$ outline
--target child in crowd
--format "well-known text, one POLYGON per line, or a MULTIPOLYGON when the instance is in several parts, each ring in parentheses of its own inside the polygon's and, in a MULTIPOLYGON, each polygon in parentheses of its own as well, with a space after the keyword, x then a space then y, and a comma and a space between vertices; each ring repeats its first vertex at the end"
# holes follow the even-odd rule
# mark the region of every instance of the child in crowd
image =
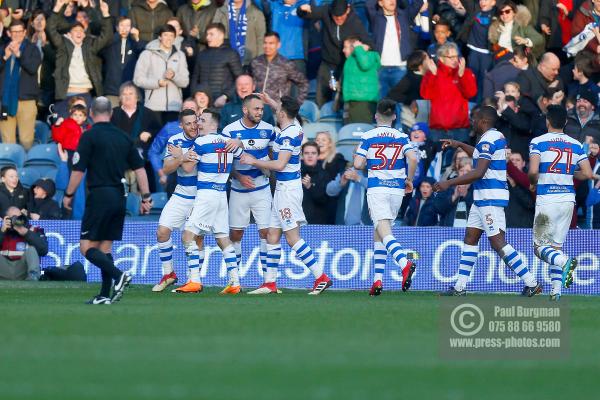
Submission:
MULTIPOLYGON (((430 58, 437 62, 437 51, 440 46, 444 44, 448 41, 452 41, 451 38, 452 32, 450 24, 446 21, 442 19, 439 19, 436 24, 435 22, 433 35, 434 37, 434 42, 429 45, 427 49, 427 52, 430 58)), ((459 50, 459 57, 461 56, 459 50)))
POLYGON ((61 210, 57 202, 53 198, 56 191, 55 183, 50 179, 38 179, 31 187, 31 193, 27 209, 29 213, 29 217, 34 220, 61 219, 62 215, 61 210))
POLYGON ((60 117, 51 128, 53 140, 57 143, 61 144, 63 149, 67 151, 69 155, 69 169, 72 165, 72 157, 77 148, 80 139, 83 132, 89 129, 90 125, 87 121, 87 108, 80 104, 74 104, 69 111, 69 117, 63 120, 60 117))

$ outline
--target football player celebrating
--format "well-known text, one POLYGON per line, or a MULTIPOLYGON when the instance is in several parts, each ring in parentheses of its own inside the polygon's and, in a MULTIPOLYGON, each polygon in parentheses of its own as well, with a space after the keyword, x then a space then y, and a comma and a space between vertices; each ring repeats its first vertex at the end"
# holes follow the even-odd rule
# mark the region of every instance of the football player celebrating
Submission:
POLYGON ((416 153, 407 135, 391 127, 396 117, 396 102, 390 99, 383 99, 377 105, 377 111, 375 115, 377 127, 364 133, 362 137, 354 158, 354 168, 360 170, 366 165, 368 172, 367 200, 370 216, 374 225, 374 259, 375 271, 374 282, 369 292, 370 296, 377 296, 381 294, 383 287, 382 281, 388 252, 392 255, 395 262, 402 270, 402 291, 409 289, 416 266, 414 262, 408 260, 407 255, 392 233, 392 225, 401 206, 405 193, 411 193, 413 189, 412 182, 418 161, 416 153))
POLYGON ((435 192, 444 191, 453 186, 473 183, 474 191, 474 203, 470 209, 467 224, 456 283, 445 292, 440 294, 447 296, 461 296, 466 294, 466 285, 476 262, 479 250, 478 246, 482 233, 485 232, 493 249, 503 260, 525 283, 522 295, 531 297, 542 292, 542 287, 528 269, 517 252, 505 239, 506 226, 504 209, 508 204, 509 193, 507 185, 506 164, 506 140, 501 132, 497 131, 494 126, 498 117, 495 108, 484 106, 473 112, 473 128, 478 137, 478 142, 475 148, 464 143, 453 140, 442 139, 443 147, 461 148, 472 158, 475 165, 471 172, 453 179, 436 183, 434 187, 435 192))
MULTIPOLYGON (((177 185, 173 194, 161 212, 157 232, 158 245, 163 275, 159 283, 151 289, 155 292, 161 292, 169 286, 177 282, 177 277, 174 271, 172 258, 173 252, 173 246, 171 235, 173 229, 182 229, 191 212, 196 194, 197 174, 195 168, 189 172, 185 172, 182 167, 184 162, 194 160, 196 155, 193 151, 193 144, 198 135, 197 117, 193 110, 187 109, 180 112, 179 121, 183 131, 170 137, 167 146, 167 151, 164 161, 163 170, 167 175, 177 170, 177 185)), ((192 250, 197 254, 197 249, 192 250)))
POLYGON ((296 120, 300 106, 296 100, 289 96, 282 97, 280 106, 266 95, 262 94, 263 98, 269 103, 276 112, 277 121, 281 130, 277 135, 273 144, 273 160, 260 160, 245 152, 240 159, 241 164, 252 166, 256 168, 275 171, 276 179, 276 185, 267 239, 267 271, 263 285, 249 294, 264 294, 277 293, 276 281, 278 272, 278 267, 281 256, 281 237, 283 232, 288 243, 302 262, 313 274, 315 279, 311 295, 318 295, 333 284, 323 271, 323 267, 317 263, 311 248, 300 236, 300 226, 306 224, 306 220, 302 207, 303 193, 300 172, 300 152, 303 135, 301 127, 296 120))
MULTIPOLYGON (((254 217, 260 235, 260 262, 264 276, 266 272, 267 244, 267 234, 270 220, 272 197, 270 187, 268 172, 252 166, 239 164, 239 160, 235 160, 232 174, 231 189, 229 200, 230 238, 235 249, 238 267, 241 263, 242 255, 241 241, 245 230, 250 222, 250 214, 254 217)), ((242 107, 243 117, 222 129, 224 134, 240 141, 243 146, 245 152, 261 160, 269 160, 269 151, 274 135, 273 126, 263 121, 264 103, 258 95, 252 93, 243 99, 242 107)))
POLYGON ((212 233, 222 251, 228 275, 228 284, 220 294, 238 294, 241 290, 235 253, 234 249, 229 239, 228 210, 226 186, 232 168, 233 158, 241 155, 242 149, 236 146, 228 136, 217 133, 220 119, 219 113, 212 109, 205 109, 199 119, 199 128, 200 136, 195 140, 193 149, 197 159, 184 162, 183 166, 184 172, 191 173, 196 167, 197 171, 197 190, 192 212, 186 223, 182 238, 186 255, 188 259, 189 272, 188 283, 172 291, 179 293, 196 293, 201 292, 203 288, 200 278, 200 269, 204 260, 204 236, 212 233))
POLYGON ((533 230, 534 250, 537 257, 550 265, 551 290, 550 300, 560 300, 562 286, 568 288, 573 283, 573 271, 577 265, 577 260, 566 255, 562 250, 571 222, 575 200, 574 176, 581 181, 593 178, 593 173, 588 159, 581 143, 563 133, 563 129, 567 121, 567 112, 563 107, 551 105, 547 109, 546 121, 549 132, 531 140, 530 147, 529 178, 532 185, 536 186, 537 195, 533 230))

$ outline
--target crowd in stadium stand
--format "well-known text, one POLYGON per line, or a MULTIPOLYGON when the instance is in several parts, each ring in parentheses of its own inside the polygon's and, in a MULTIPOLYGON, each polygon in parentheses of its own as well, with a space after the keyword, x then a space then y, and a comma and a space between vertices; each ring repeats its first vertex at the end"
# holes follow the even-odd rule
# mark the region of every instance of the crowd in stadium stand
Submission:
MULTIPOLYGON (((176 116, 183 109, 192 109, 198 114, 210 106, 221 110, 222 127, 242 117, 242 98, 254 92, 265 92, 275 99, 290 94, 303 103, 300 115, 305 133, 302 160, 303 205, 309 224, 370 224, 366 201, 366 173, 350 168, 351 157, 361 134, 373 126, 376 101, 388 96, 398 102, 396 126, 409 135, 420 156, 414 193, 407 196, 397 220, 401 225, 465 227, 468 211, 473 201, 473 188, 465 184, 434 195, 433 184, 471 171, 472 161, 464 152, 440 149, 440 139, 447 138, 474 143, 470 120, 471 110, 484 104, 496 108, 500 117, 497 127, 508 139, 510 201, 507 214, 507 226, 531 228, 536 200, 526 175, 530 139, 546 132, 545 111, 549 105, 563 105, 570 115, 564 133, 584 143, 595 174, 594 181, 577 183, 577 203, 571 227, 600 228, 599 166, 600 118, 598 111, 600 87, 600 0, 133 0, 0 0, 0 94, 1 171, 0 200, 2 216, 11 205, 26 211, 34 219, 82 218, 85 195, 84 183, 77 192, 72 212, 59 208, 80 137, 90 126, 87 110, 94 96, 106 95, 114 105, 112 122, 132 137, 144 158, 157 213, 176 181, 161 170, 167 138, 180 131, 176 116)), ((132 196, 136 196, 135 174, 125 177, 132 196)), ((273 110, 265 106, 263 119, 273 125, 273 110)))

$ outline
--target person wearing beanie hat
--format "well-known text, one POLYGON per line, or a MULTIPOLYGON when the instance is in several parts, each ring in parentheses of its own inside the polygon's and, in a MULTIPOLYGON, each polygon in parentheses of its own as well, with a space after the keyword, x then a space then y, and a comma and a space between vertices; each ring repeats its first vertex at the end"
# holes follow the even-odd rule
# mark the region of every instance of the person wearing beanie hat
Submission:
POLYGON ((62 213, 58 203, 53 198, 56 191, 55 183, 51 179, 45 178, 43 179, 37 179, 31 187, 31 193, 28 204, 27 209, 29 212, 29 217, 34 220, 45 219, 61 219, 62 213))
POLYGON ((373 43, 366 29, 358 16, 352 10, 345 0, 335 0, 332 4, 315 7, 305 3, 299 7, 297 13, 301 18, 321 21, 323 25, 321 32, 322 38, 322 60, 318 70, 316 96, 316 102, 320 106, 332 99, 337 88, 331 88, 329 84, 332 77, 339 81, 344 63, 343 45, 346 38, 354 36, 359 38, 360 42, 373 48, 373 43))
POLYGON ((575 107, 568 112, 567 118, 567 122, 564 128, 564 132, 569 136, 583 143, 587 141, 589 136, 600 140, 600 118, 596 111, 597 107, 598 97, 593 91, 586 87, 580 87, 575 98, 575 107))

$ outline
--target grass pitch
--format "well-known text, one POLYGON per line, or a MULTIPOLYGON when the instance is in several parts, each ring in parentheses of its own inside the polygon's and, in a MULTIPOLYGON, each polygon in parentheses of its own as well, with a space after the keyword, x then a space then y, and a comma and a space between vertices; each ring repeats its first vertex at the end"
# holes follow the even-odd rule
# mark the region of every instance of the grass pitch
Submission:
POLYGON ((438 357, 438 298, 430 292, 385 292, 379 298, 369 298, 365 292, 327 292, 320 296, 307 296, 306 292, 284 290, 284 295, 219 297, 215 288, 198 295, 155 294, 146 286, 132 286, 119 304, 108 306, 89 306, 82 303, 97 292, 97 284, 0 283, 0 399, 223 399, 401 399, 502 399, 561 398, 582 399, 597 398, 599 388, 600 354, 598 330, 600 323, 600 297, 571 297, 571 358, 563 361, 446 361, 438 357))

